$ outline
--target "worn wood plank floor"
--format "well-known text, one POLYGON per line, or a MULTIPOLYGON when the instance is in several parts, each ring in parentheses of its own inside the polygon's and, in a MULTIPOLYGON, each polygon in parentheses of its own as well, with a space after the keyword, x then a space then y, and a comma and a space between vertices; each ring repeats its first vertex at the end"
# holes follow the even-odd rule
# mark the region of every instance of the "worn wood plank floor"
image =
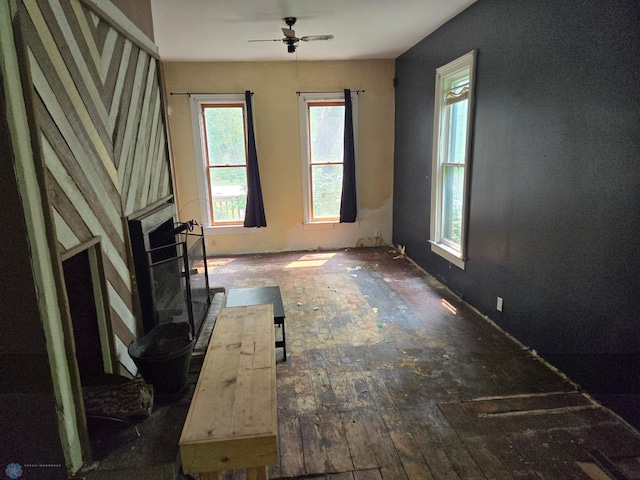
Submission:
MULTIPOLYGON (((530 353, 468 307, 407 259, 398 258, 391 247, 209 258, 210 285, 233 288, 280 285, 285 307, 288 359, 277 366, 279 441, 280 464, 269 468, 269 478, 319 478, 337 480, 410 479, 577 479, 640 478, 640 438, 638 432, 596 403, 530 353)), ((226 478, 242 478, 242 472, 227 472, 226 478)))

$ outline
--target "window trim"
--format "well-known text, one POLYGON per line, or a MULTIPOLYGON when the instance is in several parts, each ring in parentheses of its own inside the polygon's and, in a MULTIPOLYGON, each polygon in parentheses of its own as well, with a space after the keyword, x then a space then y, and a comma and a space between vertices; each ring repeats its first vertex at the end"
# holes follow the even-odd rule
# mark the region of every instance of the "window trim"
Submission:
POLYGON ((206 150, 206 138, 202 116, 202 107, 208 105, 217 105, 242 106, 243 112, 245 153, 246 155, 247 129, 247 108, 245 94, 191 94, 190 99, 192 124, 194 140, 194 162, 197 174, 198 201, 201 218, 201 222, 205 228, 205 232, 218 229, 242 228, 242 231, 250 230, 243 227, 242 222, 228 222, 212 223, 213 207, 211 200, 210 184, 207 180, 208 168, 206 150))
MULTIPOLYGON (((311 166, 309 138, 309 125, 307 112, 309 103, 322 102, 339 102, 344 103, 344 92, 328 92, 324 93, 318 92, 312 93, 299 93, 299 100, 300 145, 301 151, 301 172, 303 203, 303 224, 311 224, 315 225, 328 224, 339 224, 339 218, 331 219, 314 220, 312 216, 311 178, 310 171, 311 166)), ((356 164, 358 156, 357 111, 357 92, 352 91, 351 93, 356 164)))
POLYGON ((430 243, 432 251, 463 270, 465 269, 467 248, 467 236, 470 170, 471 162, 471 146, 474 104, 476 49, 435 70, 436 72, 434 114, 431 189, 430 243), (446 104, 443 100, 443 87, 445 80, 465 69, 469 69, 469 85, 466 142, 465 151, 461 236, 460 249, 455 248, 443 241, 442 236, 442 220, 443 210, 442 199, 443 193, 442 170, 441 166, 446 163, 443 158, 445 151, 441 141, 441 126, 444 108, 446 104))

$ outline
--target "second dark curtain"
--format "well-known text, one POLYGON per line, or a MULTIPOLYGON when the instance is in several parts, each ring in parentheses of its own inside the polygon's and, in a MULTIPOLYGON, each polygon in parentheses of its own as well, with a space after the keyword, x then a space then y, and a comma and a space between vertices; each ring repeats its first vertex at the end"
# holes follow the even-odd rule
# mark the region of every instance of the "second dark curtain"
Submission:
POLYGON ((247 200, 244 223, 244 227, 267 227, 264 207, 259 172, 253 120, 252 105, 252 95, 250 91, 246 91, 245 96, 247 115, 247 200))
POLYGON ((348 88, 344 90, 345 112, 344 141, 343 148, 343 174, 342 189, 340 211, 340 223, 355 223, 357 215, 356 183, 355 172, 355 152, 353 122, 353 116, 351 96, 351 92, 348 88))

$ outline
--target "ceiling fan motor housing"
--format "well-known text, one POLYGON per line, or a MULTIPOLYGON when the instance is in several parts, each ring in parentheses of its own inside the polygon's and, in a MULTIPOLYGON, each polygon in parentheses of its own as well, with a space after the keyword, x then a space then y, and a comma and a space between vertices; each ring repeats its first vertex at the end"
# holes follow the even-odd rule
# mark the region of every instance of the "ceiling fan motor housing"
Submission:
MULTIPOLYGON (((295 53, 297 46, 298 42, 298 38, 294 36, 291 37, 287 36, 283 40, 287 45, 287 49, 288 53, 295 53)), ((291 31, 293 27, 297 20, 296 17, 286 17, 282 20, 284 20, 291 31)))

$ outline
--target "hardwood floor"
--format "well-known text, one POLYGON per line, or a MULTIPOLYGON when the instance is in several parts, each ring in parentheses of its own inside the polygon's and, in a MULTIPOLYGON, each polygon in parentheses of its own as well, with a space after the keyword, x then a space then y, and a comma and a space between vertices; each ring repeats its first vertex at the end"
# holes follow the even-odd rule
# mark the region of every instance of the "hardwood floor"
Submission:
MULTIPOLYGON (((270 478, 323 478, 335 480, 402 479, 563 479, 640 478, 640 435, 466 305, 405 258, 401 258, 389 247, 319 252, 303 252, 209 258, 210 285, 231 288, 279 285, 285 306, 288 360, 277 364, 279 443, 279 464, 268 469, 270 478)), ((227 478, 240 478, 242 474, 229 471, 227 478)))

